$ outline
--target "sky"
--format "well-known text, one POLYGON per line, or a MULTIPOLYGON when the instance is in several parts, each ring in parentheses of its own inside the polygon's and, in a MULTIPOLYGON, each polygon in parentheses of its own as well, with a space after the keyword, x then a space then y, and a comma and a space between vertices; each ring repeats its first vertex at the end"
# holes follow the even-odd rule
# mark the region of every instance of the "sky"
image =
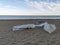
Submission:
POLYGON ((0 0, 0 15, 60 15, 60 0, 0 0))

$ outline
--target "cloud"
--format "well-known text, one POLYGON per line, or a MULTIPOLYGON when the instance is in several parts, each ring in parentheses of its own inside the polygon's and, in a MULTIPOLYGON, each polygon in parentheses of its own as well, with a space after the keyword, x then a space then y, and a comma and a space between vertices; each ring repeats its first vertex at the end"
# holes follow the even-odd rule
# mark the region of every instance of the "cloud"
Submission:
POLYGON ((60 12, 59 9, 54 11, 46 11, 34 10, 23 10, 19 9, 21 10, 15 9, 10 9, 4 8, 0 8, 0 15, 51 15, 49 14, 54 15, 58 14, 59 16, 60 12))
POLYGON ((38 1, 37 0, 23 0, 24 1, 14 0, 15 2, 12 3, 12 5, 3 5, 2 3, 0 7, 0 15, 60 15, 60 3, 57 1, 57 2, 46 2, 44 1, 43 2, 38 0, 38 1), (30 10, 31 7, 33 7, 34 8, 34 10, 33 9, 30 10), (26 9, 27 6, 30 8, 26 9), (25 9, 22 9, 24 7, 25 9), (25 8, 24 5, 26 6, 25 8), (21 7, 21 5, 23 6, 21 7), (23 3, 25 3, 23 4, 23 3), (16 3, 15 2, 16 2, 16 3), (20 2, 20 3, 19 2, 20 2), (13 4, 14 4, 14 5, 13 4), (15 4, 16 4, 16 5, 15 4), (14 6, 15 5, 15 6, 14 6), (18 5, 18 6, 17 5, 18 5), (19 8, 19 9, 18 9, 19 8))
MULTIPOLYGON (((42 14, 43 12, 41 12, 37 10, 21 10, 21 9, 19 10, 18 9, 0 8, 0 15, 37 15, 37 14, 42 14)), ((45 12, 44 13, 45 13, 45 12)))
POLYGON ((26 2, 27 5, 35 8, 39 10, 52 10, 52 11, 57 7, 55 6, 59 4, 60 6, 60 4, 57 0, 57 3, 53 2, 48 3, 50 2, 44 2, 40 1, 40 2, 28 0, 26 2))

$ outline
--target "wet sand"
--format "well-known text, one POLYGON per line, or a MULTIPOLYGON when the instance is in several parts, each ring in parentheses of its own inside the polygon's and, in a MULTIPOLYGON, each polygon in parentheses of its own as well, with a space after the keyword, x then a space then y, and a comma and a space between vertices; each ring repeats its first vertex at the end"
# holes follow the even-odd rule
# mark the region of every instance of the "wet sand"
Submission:
POLYGON ((60 45, 60 20, 46 20, 42 19, 44 20, 0 20, 0 45, 60 45), (29 29, 17 31, 14 31, 13 33, 12 28, 14 25, 17 25, 30 23, 34 23, 38 21, 46 21, 53 24, 56 24, 57 30, 56 28, 56 32, 55 30, 54 32, 50 34, 42 29, 42 28, 29 29))

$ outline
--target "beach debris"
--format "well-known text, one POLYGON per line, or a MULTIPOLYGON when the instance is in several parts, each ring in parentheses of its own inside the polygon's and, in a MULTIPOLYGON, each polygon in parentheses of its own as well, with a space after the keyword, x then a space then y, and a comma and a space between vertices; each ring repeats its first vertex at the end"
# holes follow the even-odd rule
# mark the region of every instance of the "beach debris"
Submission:
POLYGON ((48 25, 44 25, 44 27, 43 27, 45 31, 48 31, 46 32, 51 33, 56 30, 56 28, 55 24, 46 24, 48 25))
POLYGON ((22 24, 24 25, 19 25, 13 26, 13 31, 17 30, 21 30, 25 29, 29 28, 27 29, 31 28, 35 28, 35 24, 22 24))
POLYGON ((28 28, 29 29, 35 28, 38 27, 43 27, 43 29, 49 33, 51 33, 56 30, 56 28, 55 24, 49 24, 48 22, 40 21, 35 24, 26 24, 13 26, 12 30, 14 31, 19 30, 23 30, 28 28))

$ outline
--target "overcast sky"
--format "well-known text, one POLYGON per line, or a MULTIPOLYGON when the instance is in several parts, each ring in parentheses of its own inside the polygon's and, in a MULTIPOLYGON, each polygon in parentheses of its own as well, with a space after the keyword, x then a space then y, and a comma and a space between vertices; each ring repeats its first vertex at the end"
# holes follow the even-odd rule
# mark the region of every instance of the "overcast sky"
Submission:
POLYGON ((60 15, 60 0, 0 0, 0 15, 60 15))

